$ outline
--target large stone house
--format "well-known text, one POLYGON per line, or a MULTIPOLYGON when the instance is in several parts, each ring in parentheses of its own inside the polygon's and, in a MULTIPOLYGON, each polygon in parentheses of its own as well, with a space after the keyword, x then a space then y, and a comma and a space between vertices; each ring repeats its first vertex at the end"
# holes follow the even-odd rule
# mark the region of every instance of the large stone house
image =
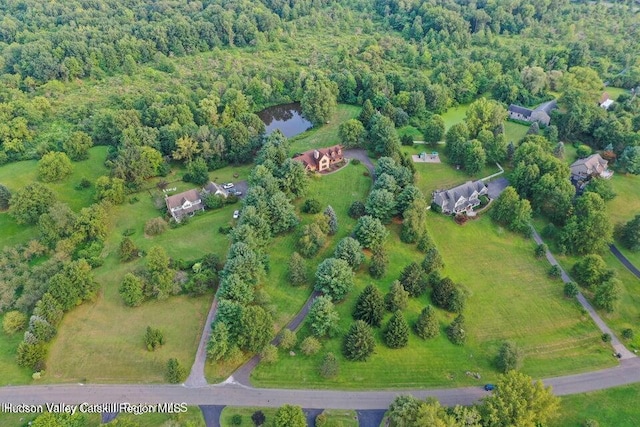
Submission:
POLYGON ((332 165, 343 161, 344 159, 341 145, 336 145, 331 147, 308 151, 294 157, 293 160, 297 161, 302 163, 307 171, 316 171, 320 172, 329 169, 332 165))
POLYGON ((550 124, 551 119, 550 114, 553 109, 557 108, 557 102, 554 100, 541 104, 533 110, 528 108, 512 104, 508 107, 508 114, 511 119, 527 121, 532 123, 537 122, 546 126, 550 124))
POLYGON ((455 213, 455 214, 471 210, 481 204, 480 197, 487 194, 488 190, 483 181, 469 181, 464 184, 448 190, 442 190, 436 191, 432 194, 434 203, 438 205, 443 213, 448 214, 455 213))
POLYGON ((606 179, 610 178, 613 174, 613 171, 608 170, 608 161, 604 159, 597 153, 586 158, 577 160, 577 161, 570 165, 571 175, 571 179, 574 184, 582 184, 588 182, 593 177, 600 177, 606 179))
POLYGON ((165 196, 165 200, 168 211, 176 222, 181 222, 182 218, 186 216, 192 216, 198 211, 205 211, 205 206, 202 199, 209 194, 219 195, 226 198, 228 194, 221 186, 213 182, 210 182, 200 191, 193 189, 170 196, 165 196))

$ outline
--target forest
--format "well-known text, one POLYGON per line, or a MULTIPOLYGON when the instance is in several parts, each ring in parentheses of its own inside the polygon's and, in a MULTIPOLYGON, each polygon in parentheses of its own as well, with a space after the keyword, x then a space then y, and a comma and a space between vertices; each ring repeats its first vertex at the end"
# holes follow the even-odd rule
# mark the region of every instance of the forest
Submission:
MULTIPOLYGON (((274 239, 294 230, 302 221, 296 250, 311 259, 338 225, 331 205, 308 224, 297 215, 296 203, 310 183, 300 164, 290 160, 293 145, 279 134, 265 135, 265 126, 256 113, 269 106, 300 101, 304 115, 318 128, 326 125, 340 104, 356 105, 360 114, 340 125, 340 142, 347 148, 365 148, 376 161, 377 180, 366 202, 354 207, 355 239, 340 241, 342 255, 324 260, 318 268, 316 289, 331 297, 317 306, 317 312, 342 300, 349 289, 335 289, 335 276, 344 275, 343 286, 362 262, 361 246, 370 249, 380 265, 370 270, 372 277, 384 275, 386 253, 377 250, 393 217, 403 217, 401 241, 424 248, 426 267, 408 264, 400 280, 405 288, 411 287, 413 270, 419 277, 412 298, 426 292, 426 274, 443 267, 440 256, 424 230, 425 196, 414 186, 416 170, 401 148, 411 137, 400 138, 398 129, 413 129, 429 143, 446 141, 445 156, 471 177, 497 162, 507 166, 514 191, 494 209, 494 220, 527 235, 532 212, 564 231, 552 233, 562 254, 588 255, 604 248, 579 233, 587 225, 613 240, 613 226, 603 219, 605 189, 576 200, 563 149, 574 144, 599 151, 621 172, 640 175, 640 6, 634 1, 498 0, 246 0, 158 1, 74 0, 62 2, 10 0, 0 3, 0 167, 8 167, 22 161, 37 161, 37 179, 17 187, 0 182, 0 219, 13 227, 33 227, 32 238, 10 245, 0 240, 0 312, 13 331, 27 330, 16 351, 18 364, 40 372, 44 367, 48 347, 64 314, 83 302, 97 299, 100 286, 94 275, 109 254, 107 240, 114 226, 109 219, 116 206, 135 202, 139 196, 177 169, 196 187, 209 181, 209 174, 229 166, 256 165, 248 175, 249 188, 237 226, 224 230, 232 244, 226 258, 206 253, 189 265, 173 260, 161 246, 146 251, 147 265, 127 274, 119 292, 128 306, 177 294, 202 295, 218 286, 220 316, 213 332, 221 346, 210 345, 209 358, 223 360, 263 350, 273 336, 274 326, 269 300, 258 287, 270 270, 268 248, 274 239), (106 158, 98 178, 77 184, 96 191, 89 203, 65 203, 49 188, 65 180, 80 161, 89 160, 91 147, 103 148, 106 158), (508 140, 505 130, 506 109, 511 103, 529 107, 554 99, 559 102, 550 126, 534 129, 522 140, 508 140), (451 107, 468 106, 464 122, 447 127, 442 117, 451 107), (601 108, 597 101, 608 86, 619 91, 612 108, 601 108), (525 220, 506 218, 514 211, 522 212, 525 220)), ((460 314, 465 298, 451 280, 434 274, 429 285, 443 293, 439 306, 460 314)), ((393 311, 398 328, 408 329, 391 296, 373 296, 380 310, 393 311)), ((122 262, 130 262, 143 252, 124 236, 117 250, 122 262)), ((162 233, 168 224, 157 220, 145 234, 162 233)), ((380 322, 360 313, 357 325, 380 322)), ((331 335, 328 327, 316 336, 331 335)), ((301 256, 290 263, 305 264, 301 256)))

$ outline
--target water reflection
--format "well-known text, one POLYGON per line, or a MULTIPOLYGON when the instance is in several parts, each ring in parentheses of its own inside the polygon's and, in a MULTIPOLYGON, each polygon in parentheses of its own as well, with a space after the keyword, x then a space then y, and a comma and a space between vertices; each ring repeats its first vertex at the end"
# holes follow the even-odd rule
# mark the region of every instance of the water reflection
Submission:
POLYGON ((266 129, 266 133, 269 134, 277 128, 287 137, 292 137, 304 132, 312 127, 312 123, 305 119, 302 115, 301 107, 299 103, 289 103, 270 107, 257 113, 261 120, 265 123, 266 129))

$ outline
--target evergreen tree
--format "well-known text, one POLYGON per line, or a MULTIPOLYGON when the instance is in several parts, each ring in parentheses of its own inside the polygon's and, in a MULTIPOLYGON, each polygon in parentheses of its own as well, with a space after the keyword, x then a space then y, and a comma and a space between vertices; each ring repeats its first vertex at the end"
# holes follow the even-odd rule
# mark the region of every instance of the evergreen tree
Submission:
POLYGON ((288 275, 290 283, 294 285, 301 285, 307 281, 307 276, 305 263, 303 259, 298 252, 294 252, 291 256, 289 261, 288 268, 288 275))
POLYGON ((422 269, 428 274, 434 271, 442 269, 444 265, 442 258, 437 248, 433 247, 427 251, 424 259, 421 264, 422 269))
POLYGON ((207 345, 207 359, 214 361, 218 361, 224 359, 229 352, 230 346, 228 329, 225 323, 221 322, 214 322, 208 344, 207 345))
POLYGON ((457 345, 462 345, 466 340, 465 320, 463 315, 459 314, 454 320, 447 328, 447 336, 451 342, 457 345))
POLYGON ((327 218, 329 227, 328 228, 328 234, 330 235, 334 235, 337 233, 339 225, 338 224, 338 219, 336 214, 334 210, 331 205, 328 205, 324 212, 324 214, 327 218))
POLYGON ((167 363, 166 378, 169 383, 173 384, 177 384, 183 382, 186 378, 187 373, 185 367, 181 366, 177 359, 171 357, 167 363))
POLYGON ((409 331, 409 327, 401 311, 397 310, 393 315, 387 324, 387 327, 384 333, 384 339, 387 346, 391 348, 400 348, 405 347, 408 343, 409 331))
POLYGON ((368 359, 375 349, 375 341, 372 328, 365 322, 361 320, 358 320, 353 323, 344 339, 343 352, 347 359, 353 361, 365 361, 368 359))
POLYGON ((620 236, 620 240, 625 247, 630 250, 635 252, 640 251, 640 213, 621 227, 619 235, 620 236))
POLYGON ((372 277, 378 279, 384 276, 388 267, 389 261, 386 251, 383 246, 378 246, 374 248, 370 266, 369 267, 369 272, 372 277))
POLYGON ((8 188, 3 185, 0 184, 0 211, 7 210, 9 207, 10 202, 11 198, 11 193, 8 188))
POLYGON ((379 327, 384 315, 384 303, 383 298, 378 288, 372 285, 368 285, 359 296, 353 313, 353 318, 356 320, 362 320, 374 327, 379 327))
POLYGON ((320 369, 320 375, 324 378, 332 378, 338 375, 339 371, 339 365, 338 361, 336 357, 333 353, 329 352, 324 357, 320 369))
POLYGON ((496 360, 496 364, 500 372, 506 373, 511 370, 517 370, 521 367, 523 355, 522 351, 518 347, 515 343, 509 341, 505 341, 502 345, 500 349, 496 360))
POLYGON ((440 329, 439 323, 437 319, 435 310, 431 306, 427 306, 422 310, 414 327, 415 332, 419 337, 423 339, 427 339, 435 337, 439 335, 440 329))
POLYGON ((399 280, 404 288, 409 294, 412 297, 417 297, 423 294, 427 287, 427 277, 424 271, 417 263, 413 262, 404 268, 399 280))
POLYGON ((408 303, 409 293, 405 290, 400 281, 396 280, 392 284, 389 292, 385 296, 385 307, 388 311, 393 312, 399 310, 403 310, 407 307, 408 303))

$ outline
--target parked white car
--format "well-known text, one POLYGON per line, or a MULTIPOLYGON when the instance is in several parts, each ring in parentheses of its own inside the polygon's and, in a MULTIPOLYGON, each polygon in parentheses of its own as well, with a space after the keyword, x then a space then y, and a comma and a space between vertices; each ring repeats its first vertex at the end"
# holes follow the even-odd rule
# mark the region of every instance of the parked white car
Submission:
POLYGON ((235 210, 233 214, 233 219, 237 219, 239 218, 239 214, 240 214, 239 210, 235 210))
POLYGON ((232 183, 226 183, 224 184, 223 185, 223 189, 229 189, 234 187, 234 184, 232 183))

